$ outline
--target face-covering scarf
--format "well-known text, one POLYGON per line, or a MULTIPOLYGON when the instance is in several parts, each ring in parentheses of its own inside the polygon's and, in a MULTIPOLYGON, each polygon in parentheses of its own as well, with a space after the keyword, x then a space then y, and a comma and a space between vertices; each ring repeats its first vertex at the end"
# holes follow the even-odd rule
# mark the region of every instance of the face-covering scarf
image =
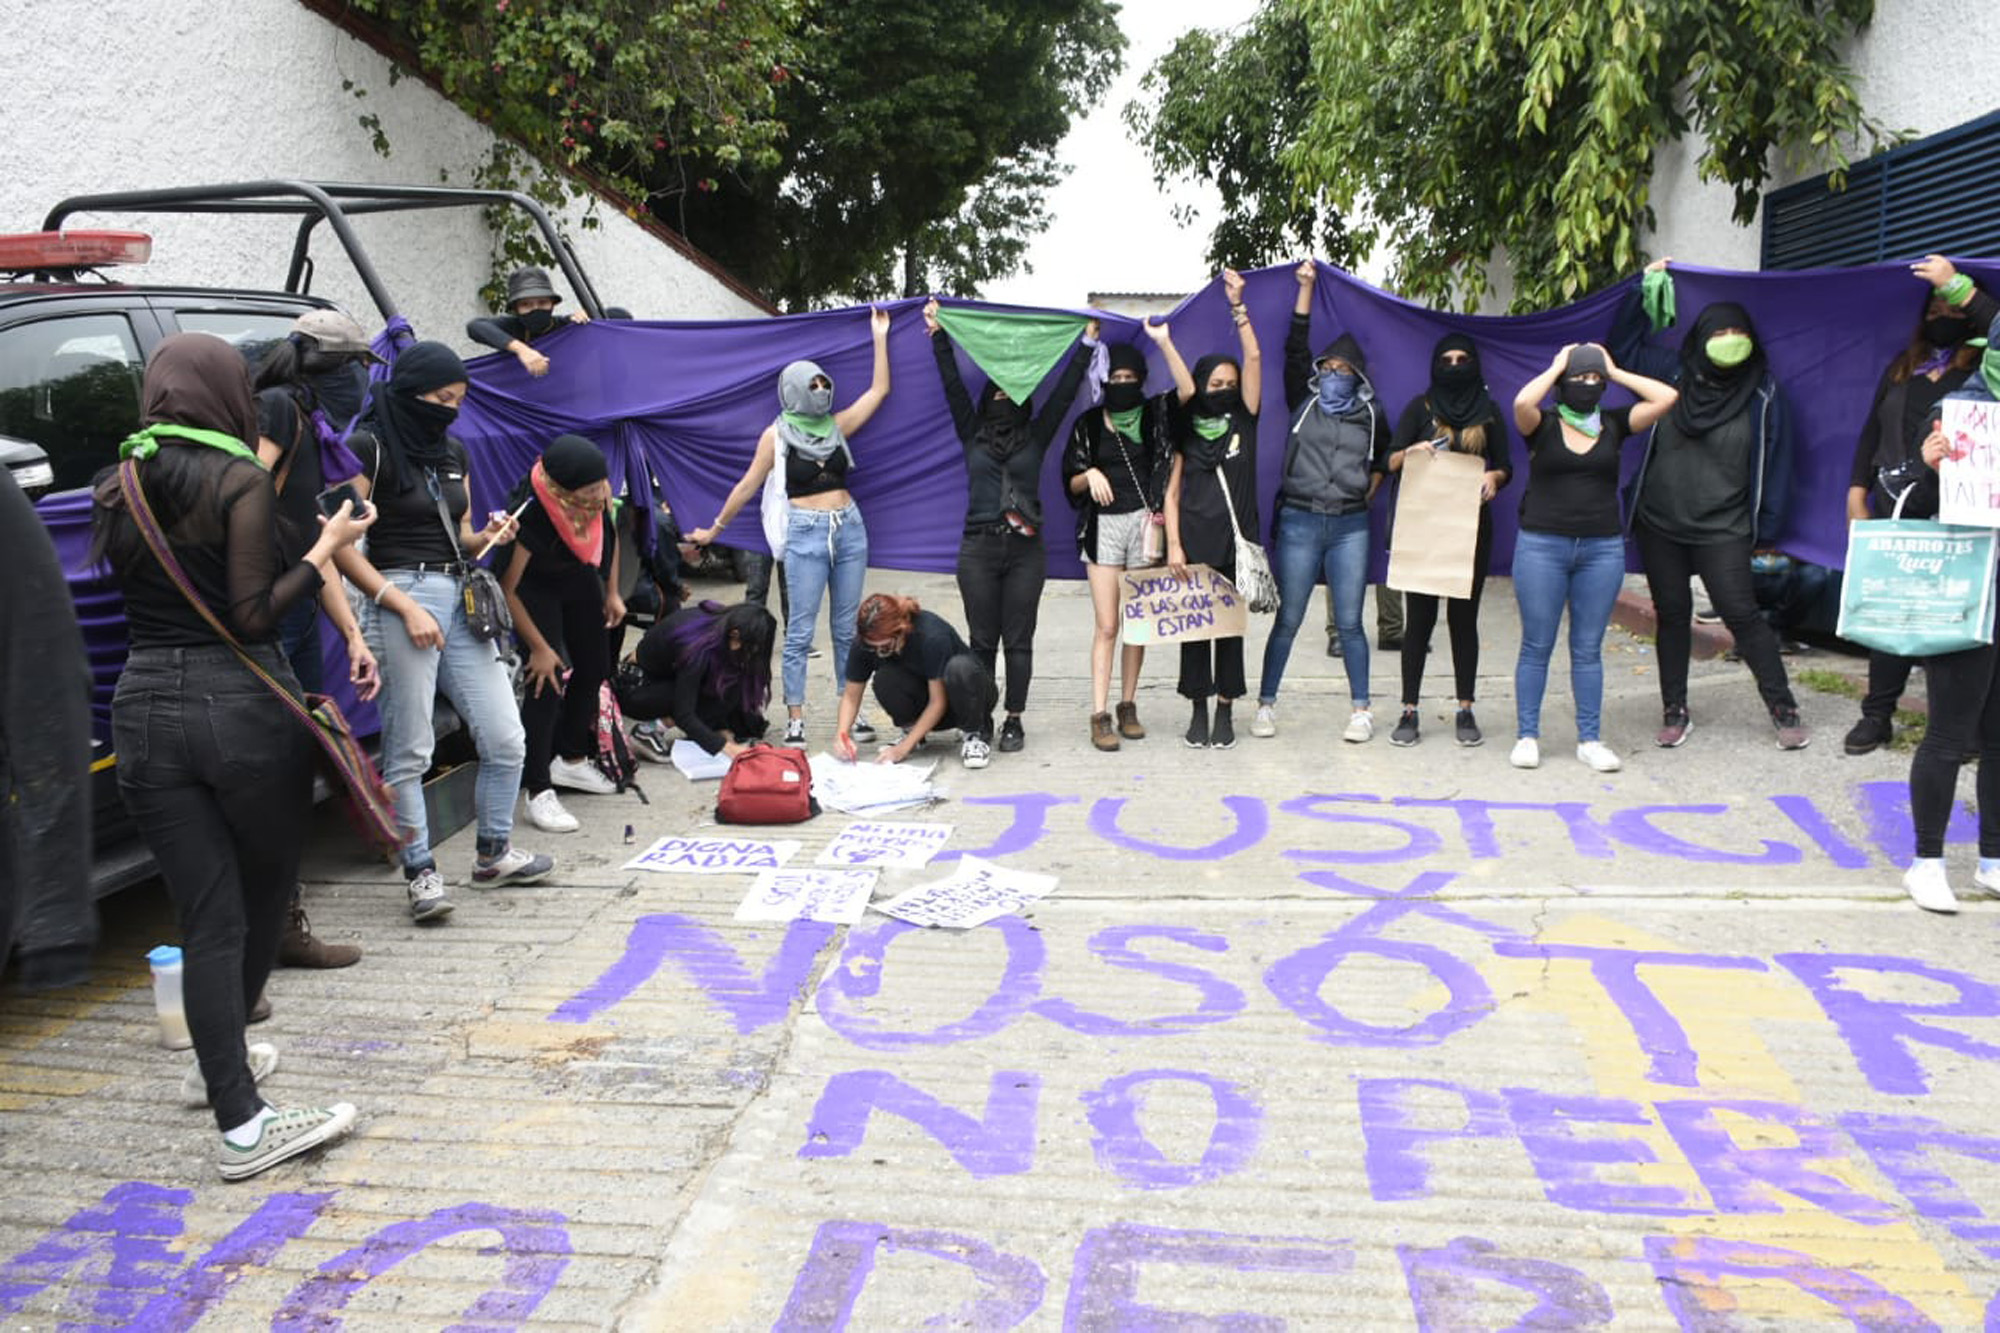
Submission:
POLYGON ((423 469, 436 469, 448 461, 447 432, 457 417, 456 409, 422 399, 419 395, 468 379, 465 368, 458 355, 442 343, 426 341, 410 345, 397 359, 385 392, 374 395, 366 425, 379 443, 383 476, 399 494, 416 484, 423 469))
POLYGON ((979 412, 978 438, 994 457, 1004 460, 1030 441, 1031 406, 1027 403, 1014 403, 1007 400, 997 386, 989 383, 984 390, 979 412))
POLYGON ((1598 406, 1608 385, 1603 382, 1592 384, 1581 382, 1573 377, 1594 372, 1602 376, 1607 371, 1604 355, 1592 346, 1579 346, 1570 353, 1555 389, 1559 414, 1564 421, 1582 434, 1594 438, 1601 434, 1602 424, 1598 406))
POLYGON ((580 562, 595 569, 602 559, 605 525, 603 512, 581 515, 564 505, 554 488, 573 493, 609 478, 603 454, 590 440, 574 435, 561 435, 552 442, 531 470, 530 481, 536 497, 559 537, 580 562))
POLYGON ((1105 382, 1103 402, 1113 427, 1121 436, 1134 443, 1140 442, 1145 398, 1144 383, 1147 369, 1143 353, 1129 344, 1117 344, 1109 348, 1107 375, 1121 371, 1137 373, 1138 381, 1126 383, 1105 382))
POLYGON ((1194 367, 1193 378, 1197 388, 1190 405, 1193 436, 1187 443, 1186 455, 1205 470, 1213 471, 1221 463, 1224 438, 1228 433, 1232 417, 1241 405, 1240 387, 1211 393, 1206 385, 1217 368, 1226 365, 1238 368, 1240 385, 1240 366, 1234 357, 1221 354, 1211 354, 1201 358, 1194 367))
POLYGON ((1431 355, 1430 381, 1425 397, 1435 420, 1456 430, 1498 418, 1499 414, 1484 380, 1483 369, 1476 346, 1470 337, 1460 332, 1444 335, 1435 345, 1431 355), (1445 363, 1444 356, 1453 351, 1466 353, 1468 360, 1455 365, 1445 363))
POLYGON ((801 455, 815 462, 823 462, 837 447, 847 454, 849 466, 853 467, 853 455, 833 416, 831 379, 814 362, 801 360, 789 364, 780 372, 779 391, 781 414, 774 424, 787 452, 801 455), (829 387, 822 390, 812 389, 814 378, 826 378, 829 387))
POLYGON ((1680 351, 1679 397, 1671 412, 1674 422, 1684 436, 1700 436, 1747 410, 1763 380, 1767 359, 1746 309, 1732 302, 1717 302, 1705 307, 1684 339, 1680 351), (1753 345, 1749 356, 1737 365, 1725 367, 1716 363, 1708 346, 1711 340, 1725 327, 1748 331, 1753 345))

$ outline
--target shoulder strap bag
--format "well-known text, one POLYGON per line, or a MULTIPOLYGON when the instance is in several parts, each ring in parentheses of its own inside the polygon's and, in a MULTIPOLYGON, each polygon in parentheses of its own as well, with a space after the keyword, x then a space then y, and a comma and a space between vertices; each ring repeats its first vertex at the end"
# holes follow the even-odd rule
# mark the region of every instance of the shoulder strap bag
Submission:
POLYGON ((1258 545, 1246 539, 1241 529, 1224 469, 1219 463, 1214 473, 1222 488, 1235 542, 1235 585, 1252 613, 1274 613, 1279 607, 1279 592, 1264 550, 1258 545))
POLYGON ((459 542, 458 534, 443 496, 442 486, 433 473, 427 472, 427 482, 438 513, 458 560, 465 568, 462 585, 463 606, 468 629, 474 638, 484 642, 506 641, 514 632, 513 618, 504 592, 496 576, 488 569, 469 560, 459 542))
POLYGON ((1164 559, 1164 515, 1154 504, 1133 464, 1121 433, 1113 426, 1110 430, 1128 472, 1134 482, 1147 516, 1147 526, 1143 534, 1142 557, 1148 564, 1156 564, 1164 559))

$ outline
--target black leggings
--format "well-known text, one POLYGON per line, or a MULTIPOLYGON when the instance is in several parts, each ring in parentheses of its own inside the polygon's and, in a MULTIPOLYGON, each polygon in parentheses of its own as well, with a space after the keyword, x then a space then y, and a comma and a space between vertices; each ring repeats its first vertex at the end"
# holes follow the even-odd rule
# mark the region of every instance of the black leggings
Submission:
POLYGON ((541 635, 573 671, 561 692, 545 687, 537 697, 531 683, 520 708, 527 747, 521 785, 532 795, 551 789, 550 766, 553 757, 575 760, 595 755, 600 689, 610 672, 610 642, 604 626, 603 601, 593 578, 565 580, 565 586, 535 585, 524 578, 516 591, 541 635))
MULTIPOLYGON (((957 654, 947 661, 942 679, 948 704, 944 718, 937 723, 936 730, 954 729, 990 741, 993 733, 993 712, 999 693, 990 671, 972 652, 957 654)), ((873 692, 878 703, 897 727, 911 727, 930 703, 930 679, 923 674, 894 659, 882 660, 873 674, 873 692)))
MULTIPOLYGON (((1928 702, 1928 727, 1911 763, 1909 782, 1916 856, 1926 858, 1942 857, 1945 834, 1955 799, 1959 771, 1966 756, 1975 752, 1980 756, 1976 784, 1979 825, 1979 855, 2000 858, 2000 688, 1996 688, 1996 672, 2000 672, 2000 649, 1991 644, 1924 659, 1928 702)), ((1996 624, 2000 624, 2000 606, 1996 606, 1996 624)))
POLYGON ((1416 708, 1441 600, 1446 602, 1445 612, 1452 653, 1457 699, 1469 703, 1475 699, 1480 649, 1477 620, 1490 560, 1492 523, 1488 509, 1482 508, 1479 518, 1473 562, 1473 578, 1470 597, 1444 599, 1428 594, 1409 592, 1402 595, 1406 611, 1401 657, 1403 706, 1416 708))
POLYGON ((957 566, 957 581, 966 615, 971 649, 991 676, 996 675, 1002 644, 1005 658, 1005 708, 1010 715, 1025 711, 1033 668, 1033 640, 1038 620, 1039 604, 1047 575, 1046 545, 1040 535, 1026 538, 1008 530, 968 532, 963 536, 957 566))
POLYGON ((1766 709, 1796 708, 1776 634, 1757 606, 1750 568, 1751 544, 1749 537, 1693 546, 1663 534, 1643 522, 1634 523, 1634 534, 1656 612, 1658 667, 1663 708, 1685 708, 1692 639, 1692 577, 1700 575, 1711 603, 1735 639, 1737 651, 1753 675, 1766 709))
MULTIPOLYGON (((135 649, 120 676, 112 708, 120 795, 160 868, 180 922, 184 960, 183 1007, 217 1124, 224 1131, 246 1123, 265 1106, 246 1063, 245 1030, 248 1009, 265 988, 290 905, 312 809, 312 740, 301 723, 221 644, 205 649, 135 649)), ((292 690, 297 685, 274 644, 251 648, 262 666, 292 690)))
POLYGON ((1868 688, 1861 707, 1862 716, 1884 724, 1892 723, 1896 707, 1908 686, 1909 680, 1917 660, 1871 649, 1868 660, 1868 688))

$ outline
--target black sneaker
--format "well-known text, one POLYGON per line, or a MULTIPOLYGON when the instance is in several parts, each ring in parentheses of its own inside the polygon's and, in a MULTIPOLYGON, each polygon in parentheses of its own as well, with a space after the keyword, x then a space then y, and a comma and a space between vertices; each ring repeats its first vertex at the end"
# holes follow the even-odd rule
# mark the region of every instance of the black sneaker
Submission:
POLYGON ((1184 736, 1184 743, 1191 748, 1208 748, 1210 741, 1209 715, 1206 700, 1197 700, 1193 702, 1191 719, 1184 736))
POLYGON ((1232 711, 1229 704, 1218 704, 1210 731, 1209 744, 1210 748, 1223 749, 1233 748, 1236 743, 1236 738, 1233 730, 1232 711))
POLYGON ((1341 658, 1343 654, 1341 643, 1338 635, 1329 636, 1326 654, 1329 658, 1341 658))
POLYGON ((1003 722, 999 732, 997 748, 1002 752, 1017 752, 1023 749, 1025 742, 1025 735, 1021 719, 1017 716, 1008 716, 1003 722))
POLYGON ((1846 734, 1843 743, 1845 753, 1851 756, 1865 755, 1893 740, 1893 723, 1864 716, 1846 734))
POLYGON ((1455 721, 1456 742, 1465 747, 1475 747, 1483 744, 1483 735, 1474 717, 1472 709, 1468 707, 1458 710, 1455 721))
POLYGON ((1418 744, 1420 739, 1420 730, 1418 712, 1414 709, 1404 709, 1389 739, 1392 746, 1409 747, 1418 744))

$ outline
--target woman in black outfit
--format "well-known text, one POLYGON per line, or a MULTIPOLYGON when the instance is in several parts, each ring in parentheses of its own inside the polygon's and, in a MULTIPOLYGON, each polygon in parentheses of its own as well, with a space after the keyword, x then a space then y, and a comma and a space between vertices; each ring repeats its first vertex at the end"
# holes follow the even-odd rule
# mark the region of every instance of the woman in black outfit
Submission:
POLYGON ((626 610, 618 592, 620 554, 614 528, 605 518, 611 502, 607 465, 600 448, 582 436, 558 436, 508 498, 509 511, 521 512, 519 535, 499 563, 518 638, 527 652, 527 691, 520 708, 527 750, 522 776, 529 821, 547 832, 575 832, 579 822, 560 805, 554 787, 595 794, 614 794, 618 787, 593 764, 601 688, 611 675, 611 650, 607 630, 622 623, 626 610), (566 662, 571 672, 566 682, 558 679, 566 662))
MULTIPOLYGON (((303 726, 192 605, 149 547, 113 473, 96 484, 95 553, 109 563, 124 598, 131 650, 112 703, 119 789, 167 883, 183 933, 185 1010, 199 1063, 182 1085, 189 1101, 211 1105, 222 1136, 217 1166, 225 1179, 242 1179, 346 1132, 356 1115, 352 1105, 275 1110, 260 1097, 255 1081, 276 1065, 274 1049, 245 1050, 245 1020, 273 965, 312 811, 314 743, 303 726)), ((121 446, 121 458, 135 459, 143 497, 198 597, 264 670, 296 695, 298 685, 277 644, 278 624, 287 608, 319 593, 336 551, 354 542, 373 520, 344 504, 297 561, 288 562, 279 547, 272 480, 253 450, 258 424, 244 363, 230 345, 208 334, 180 334, 162 341, 145 371, 142 430, 121 446)))
POLYGON ((710 600, 675 612, 648 630, 635 652, 644 682, 620 697, 626 716, 647 721, 668 719, 707 753, 735 756, 767 733, 765 714, 771 691, 771 658, 778 622, 763 606, 746 602, 728 608, 710 600))
POLYGON ((1003 644, 1006 662, 1005 716, 997 742, 1001 752, 1019 751, 1026 742, 1022 721, 1032 675, 1033 641, 1046 574, 1046 546, 1041 534, 1040 474, 1045 456, 1088 365, 1100 326, 1092 319, 1039 414, 1030 402, 1016 403, 989 379, 975 405, 962 380, 951 339, 937 320, 939 304, 934 298, 922 309, 945 394, 964 453, 968 477, 968 504, 956 574, 973 651, 994 675, 1003 644))
MULTIPOLYGON (((1693 727, 1686 700, 1693 610, 1691 580, 1697 573, 1751 671, 1783 750, 1803 749, 1811 736, 1800 720, 1775 632, 1758 608, 1751 573, 1752 555, 1777 541, 1788 516, 1792 465, 1790 414, 1747 310, 1733 302, 1712 303, 1700 312, 1676 352, 1650 344, 1641 288, 1634 288, 1621 307, 1612 331, 1612 349, 1620 363, 1679 388, 1679 400, 1654 429, 1631 487, 1630 520, 1656 612, 1663 721, 1655 742, 1666 749, 1682 745, 1693 727)), ((1648 265, 1648 273, 1665 273, 1667 258, 1648 265)))
POLYGON ((854 645, 847 658, 835 737, 835 754, 851 762, 857 757, 852 728, 871 678, 877 701, 903 732, 896 742, 877 751, 877 763, 899 763, 924 744, 931 731, 950 729, 961 732, 961 761, 967 769, 983 769, 990 761, 989 738, 998 691, 990 672, 949 623, 936 614, 922 609, 916 599, 878 593, 864 599, 857 614, 854 645))
MULTIPOLYGON (((1478 455, 1485 463, 1469 597, 1444 599, 1458 702, 1454 738, 1463 746, 1479 746, 1484 740, 1473 713, 1479 659, 1478 612, 1490 563, 1493 529, 1490 502, 1513 476, 1506 424, 1487 387, 1476 345, 1468 335, 1454 333, 1443 336, 1433 347, 1429 388, 1405 408, 1392 436, 1386 471, 1399 474, 1412 451, 1440 451, 1478 455)), ((1392 745, 1411 746, 1420 740, 1418 704, 1422 680, 1441 598, 1411 591, 1405 595, 1406 621, 1401 650, 1402 714, 1390 738, 1392 745)))
POLYGON ((507 284, 507 315, 476 317, 466 323, 466 334, 472 341, 515 356, 521 366, 530 376, 540 377, 548 373, 549 358, 531 344, 565 325, 589 323, 588 316, 579 310, 559 319, 554 312, 560 300, 545 269, 531 266, 518 269, 509 276, 507 284))
MULTIPOLYGON (((1225 294, 1240 340, 1241 360, 1214 353, 1199 359, 1192 374, 1195 395, 1176 412, 1173 430, 1174 455, 1166 495, 1167 558, 1171 571, 1185 580, 1189 563, 1204 563, 1231 580, 1235 574, 1235 538, 1224 490, 1225 479, 1237 523, 1247 541, 1259 541, 1257 507, 1256 420, 1261 401, 1262 376, 1261 351, 1242 299, 1244 280, 1235 270, 1223 270, 1225 294)), ((1192 703, 1191 719, 1183 740, 1191 748, 1231 748, 1235 743, 1231 704, 1246 691, 1242 635, 1181 645, 1178 691, 1192 703), (1208 704, 1211 694, 1217 701, 1212 726, 1208 704)))
MULTIPOLYGON (((1856 445, 1846 509, 1850 521, 1891 515, 1898 493, 1915 486, 1903 511, 1905 517, 1920 518, 1934 516, 1938 503, 1935 473, 1921 464, 1921 442, 1930 432, 1937 402, 1965 384, 1978 362, 1979 351, 1964 344, 1987 327, 1972 303, 1991 299, 1941 255, 1931 255, 1911 266, 1914 275, 1933 286, 1909 345, 1886 368, 1856 445)), ((1850 756, 1868 753, 1894 738, 1894 708, 1907 686, 1914 659, 1870 651, 1868 690, 1862 702, 1861 717, 1844 738, 1844 749, 1850 756)))

